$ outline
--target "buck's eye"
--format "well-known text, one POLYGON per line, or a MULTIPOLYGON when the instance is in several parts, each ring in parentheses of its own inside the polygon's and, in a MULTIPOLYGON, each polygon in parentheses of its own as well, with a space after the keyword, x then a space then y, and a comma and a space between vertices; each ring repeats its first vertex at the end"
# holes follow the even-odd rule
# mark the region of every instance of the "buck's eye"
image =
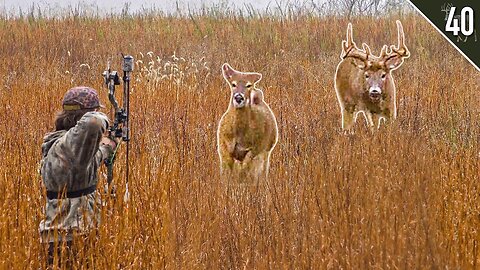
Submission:
POLYGON ((368 79, 370 76, 367 74, 365 74, 365 78, 368 79))
POLYGON ((383 73, 381 77, 383 79, 387 78, 386 77, 386 73, 383 73))
POLYGON ((230 85, 232 85, 232 87, 236 87, 236 83, 234 82, 230 85))
POLYGON ((251 83, 247 83, 246 86, 248 88, 249 88, 253 85, 251 83))

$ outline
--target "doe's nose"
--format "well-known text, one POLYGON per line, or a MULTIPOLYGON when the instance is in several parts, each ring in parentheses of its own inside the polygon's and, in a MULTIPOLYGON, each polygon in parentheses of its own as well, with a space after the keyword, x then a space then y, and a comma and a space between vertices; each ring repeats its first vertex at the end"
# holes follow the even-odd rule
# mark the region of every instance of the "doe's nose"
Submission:
POLYGON ((236 103, 240 104, 241 103, 244 101, 244 96, 241 94, 235 94, 234 97, 234 101, 235 99, 236 103))

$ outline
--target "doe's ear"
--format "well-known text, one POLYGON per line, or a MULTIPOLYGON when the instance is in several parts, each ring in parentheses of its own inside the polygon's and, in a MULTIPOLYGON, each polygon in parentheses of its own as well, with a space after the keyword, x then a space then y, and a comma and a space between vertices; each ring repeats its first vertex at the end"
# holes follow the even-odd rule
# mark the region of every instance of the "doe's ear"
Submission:
POLYGON ((259 105, 264 100, 263 91, 259 89, 254 89, 253 91, 252 89, 250 96, 251 104, 254 105, 259 105))
POLYGON ((248 80, 252 82, 254 84, 258 83, 262 78, 262 74, 261 73, 257 73, 253 72, 254 73, 249 73, 248 76, 248 80))
POLYGON ((222 66, 222 73, 225 80, 230 83, 233 75, 236 71, 227 63, 224 63, 222 66))

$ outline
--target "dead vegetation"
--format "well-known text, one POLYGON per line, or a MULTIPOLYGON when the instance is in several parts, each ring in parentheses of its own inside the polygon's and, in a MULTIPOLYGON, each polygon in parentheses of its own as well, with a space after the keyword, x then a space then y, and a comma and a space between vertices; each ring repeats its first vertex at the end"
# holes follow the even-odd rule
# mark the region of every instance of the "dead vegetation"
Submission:
MULTIPOLYGON (((398 116, 396 121, 373 135, 362 127, 352 136, 343 136, 333 81, 347 20, 339 18, 298 17, 286 19, 196 16, 183 18, 145 16, 136 18, 85 18, 0 20, 0 54, 4 60, 1 66, 0 117, 0 269, 36 269, 40 266, 38 228, 44 202, 38 167, 42 136, 53 127, 53 117, 66 90, 75 85, 88 85, 101 90, 102 100, 107 103, 107 91, 102 86, 101 74, 109 57, 120 68, 120 52, 132 54, 137 60, 131 96, 132 130, 130 180, 131 201, 128 208, 120 201, 109 201, 103 213, 103 224, 90 251, 96 269, 215 269, 219 268, 276 269, 318 268, 322 269, 427 268, 478 268, 479 212, 479 137, 480 131, 478 87, 480 80, 479 73, 420 16, 394 17, 382 19, 360 18, 353 19, 357 37, 378 52, 386 40, 394 40, 397 33, 390 22, 400 18, 408 37, 411 57, 396 73, 398 116), (255 70, 263 74, 262 86, 268 94, 268 102, 278 120, 279 141, 272 155, 268 185, 269 203, 260 203, 256 193, 247 194, 235 203, 228 201, 220 186, 215 136, 218 122, 227 107, 229 95, 219 69, 225 61, 243 70, 255 70)), ((116 167, 117 179, 123 179, 124 168, 116 167)), ((123 183, 119 183, 119 192, 123 192, 123 183)))

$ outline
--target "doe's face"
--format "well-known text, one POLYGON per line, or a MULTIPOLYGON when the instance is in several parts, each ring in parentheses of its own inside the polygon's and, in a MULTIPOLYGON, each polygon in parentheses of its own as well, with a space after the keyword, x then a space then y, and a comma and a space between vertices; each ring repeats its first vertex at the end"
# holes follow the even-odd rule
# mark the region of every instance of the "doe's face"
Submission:
POLYGON ((250 98, 252 89, 253 89, 255 84, 261 79, 262 75, 258 73, 243 72, 239 72, 230 67, 228 64, 224 64, 222 68, 223 74, 225 79, 229 85, 231 90, 231 98, 232 104, 235 108, 239 109, 245 107, 251 103, 250 98))
POLYGON ((240 80, 231 81, 230 86, 232 93, 232 101, 235 108, 242 108, 251 102, 249 100, 251 89, 253 88, 253 84, 250 80, 238 79, 240 80))

